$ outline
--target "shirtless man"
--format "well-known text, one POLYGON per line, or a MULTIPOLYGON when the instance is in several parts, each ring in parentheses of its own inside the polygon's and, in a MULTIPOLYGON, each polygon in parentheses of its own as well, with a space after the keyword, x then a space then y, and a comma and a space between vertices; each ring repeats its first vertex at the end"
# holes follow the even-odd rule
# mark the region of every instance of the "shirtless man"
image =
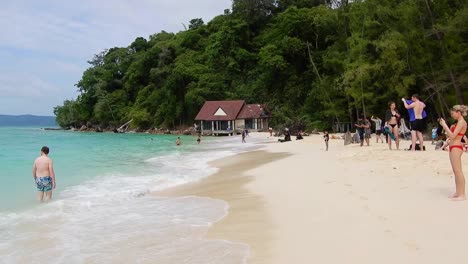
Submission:
POLYGON ((32 172, 34 180, 35 180, 38 193, 38 198, 39 202, 43 202, 43 201, 47 202, 51 200, 52 196, 52 189, 55 189, 56 186, 55 175, 53 167, 53 161, 48 157, 49 151, 48 147, 44 146, 41 150, 41 156, 36 159, 34 163, 32 172), (44 192, 45 194, 45 200, 44 197, 44 192))
POLYGON ((411 99, 414 102, 410 104, 407 103, 405 98, 401 98, 404 104, 406 109, 413 109, 414 111, 415 116, 415 120, 411 122, 412 145, 412 151, 415 151, 416 144, 416 140, 419 140, 420 148, 422 150, 424 150, 424 143, 423 134, 426 127, 425 125, 425 121, 423 118, 423 114, 424 108, 427 106, 422 102, 420 101, 419 96, 420 95, 414 94, 411 99))

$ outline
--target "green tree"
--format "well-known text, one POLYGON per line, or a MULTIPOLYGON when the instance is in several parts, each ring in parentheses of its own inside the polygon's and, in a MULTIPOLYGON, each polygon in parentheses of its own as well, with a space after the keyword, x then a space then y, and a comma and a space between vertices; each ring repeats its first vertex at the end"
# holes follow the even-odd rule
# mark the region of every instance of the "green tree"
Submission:
POLYGON ((170 128, 192 124, 197 112, 206 100, 244 99, 249 103, 263 103, 272 114, 271 124, 278 127, 288 126, 300 129, 330 129, 334 122, 353 122, 358 114, 382 115, 387 108, 387 102, 418 92, 427 104, 430 118, 446 114, 451 104, 464 102, 467 92, 464 88, 468 83, 468 41, 465 26, 468 22, 468 11, 466 1, 362 0, 357 1, 335 0, 233 0, 232 11, 228 10, 206 23, 200 18, 191 19, 188 30, 176 33, 160 32, 146 38, 138 37, 126 47, 113 47, 95 55, 89 62, 89 66, 76 85, 79 95, 75 100, 68 100, 54 109, 59 125, 66 127, 90 123, 112 128, 134 119, 133 126, 137 128, 163 127, 170 128))

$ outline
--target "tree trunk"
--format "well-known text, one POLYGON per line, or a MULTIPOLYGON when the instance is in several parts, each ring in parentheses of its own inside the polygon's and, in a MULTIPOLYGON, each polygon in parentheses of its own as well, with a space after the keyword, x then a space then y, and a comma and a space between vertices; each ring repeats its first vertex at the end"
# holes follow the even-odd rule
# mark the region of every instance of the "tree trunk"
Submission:
POLYGON ((446 116, 443 102, 442 101, 442 97, 440 93, 438 92, 437 91, 437 96, 440 107, 441 114, 439 116, 441 115, 445 120, 446 118, 446 116))
POLYGON ((346 94, 348 109, 349 118, 352 125, 353 123, 354 125, 354 120, 353 111, 352 107, 350 103, 350 99, 348 94, 346 94))
POLYGON ((459 104, 465 105, 464 104, 464 95, 462 89, 458 84, 455 79, 453 72, 450 70, 449 72, 451 80, 453 84, 454 85, 457 102, 459 104))
MULTIPOLYGON (((321 84, 322 84, 322 79, 314 62, 313 59, 310 48, 310 44, 311 43, 307 42, 308 53, 310 61, 313 66, 315 72, 321 84)), ((338 115, 336 114, 336 110, 335 106, 330 97, 328 93, 328 91, 324 91, 325 94, 330 105, 333 109, 334 115, 337 123, 341 123, 340 122, 338 115)))

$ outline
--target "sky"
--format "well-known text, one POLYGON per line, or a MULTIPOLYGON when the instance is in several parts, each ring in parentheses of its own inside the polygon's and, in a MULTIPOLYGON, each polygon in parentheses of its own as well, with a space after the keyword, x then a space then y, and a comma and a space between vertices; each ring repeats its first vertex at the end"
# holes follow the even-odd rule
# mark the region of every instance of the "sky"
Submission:
POLYGON ((81 78, 82 74, 88 67, 87 60, 107 48, 128 46, 138 37, 147 37, 163 30, 170 32, 177 32, 184 29, 183 23, 188 26, 190 19, 201 18, 206 22, 231 7, 231 0, 86 0, 74 1, 52 0, 1 0, 0 7, 0 114, 18 115, 22 114, 45 115, 53 115, 53 108, 67 99, 74 99, 78 96, 75 85, 81 78))

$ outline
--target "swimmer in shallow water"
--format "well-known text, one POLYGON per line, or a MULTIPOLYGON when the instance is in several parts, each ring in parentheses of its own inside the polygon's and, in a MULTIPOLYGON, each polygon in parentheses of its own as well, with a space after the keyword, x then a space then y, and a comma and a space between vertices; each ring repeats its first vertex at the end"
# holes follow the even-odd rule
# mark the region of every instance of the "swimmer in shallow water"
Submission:
POLYGON ((40 156, 34 162, 32 172, 34 180, 35 180, 38 193, 38 202, 49 202, 52 198, 52 191, 56 186, 55 175, 53 167, 53 161, 48 157, 49 151, 48 147, 45 146, 41 148, 40 156))

